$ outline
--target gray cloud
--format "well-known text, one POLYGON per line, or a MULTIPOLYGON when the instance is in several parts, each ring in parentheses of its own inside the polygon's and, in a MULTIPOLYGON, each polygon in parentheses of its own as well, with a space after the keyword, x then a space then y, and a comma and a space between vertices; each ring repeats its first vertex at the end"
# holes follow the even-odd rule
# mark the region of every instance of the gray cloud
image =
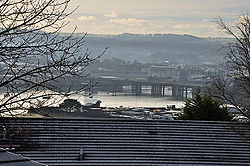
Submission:
MULTIPOLYGON (((189 33, 193 35, 204 36, 216 36, 215 27, 211 21, 215 19, 215 17, 220 16, 225 19, 231 21, 241 14, 249 12, 250 0, 211 0, 207 1, 201 0, 174 0, 176 1, 168 0, 128 0, 124 1, 120 0, 72 0, 72 7, 77 4, 80 5, 78 9, 70 18, 71 22, 70 26, 77 25, 81 31, 92 33, 122 33, 126 32, 137 33, 189 33)), ((64 31, 68 31, 67 27, 64 31)))

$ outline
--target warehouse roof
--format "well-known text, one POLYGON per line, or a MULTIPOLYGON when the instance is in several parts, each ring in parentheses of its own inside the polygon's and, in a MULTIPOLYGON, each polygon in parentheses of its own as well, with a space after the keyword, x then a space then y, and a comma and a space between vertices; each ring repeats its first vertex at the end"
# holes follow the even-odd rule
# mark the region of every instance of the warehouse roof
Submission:
MULTIPOLYGON (((130 120, 88 119, 64 119, 42 118, 20 118, 16 119, 10 118, 0 118, 0 127, 2 122, 13 131, 19 131, 19 134, 12 138, 12 147, 15 147, 15 151, 36 161, 50 165, 250 165, 250 133, 249 124, 245 124, 230 122, 213 122, 191 121, 164 121, 130 120)), ((8 146, 6 141, 4 145, 0 143, 0 146, 8 146)))

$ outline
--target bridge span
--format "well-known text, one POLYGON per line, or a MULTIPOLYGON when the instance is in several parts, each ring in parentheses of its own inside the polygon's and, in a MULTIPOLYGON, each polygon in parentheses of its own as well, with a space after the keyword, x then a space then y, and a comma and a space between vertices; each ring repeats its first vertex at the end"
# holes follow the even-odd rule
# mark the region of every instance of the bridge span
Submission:
POLYGON ((187 99, 188 90, 193 92, 191 93, 194 94, 198 87, 199 88, 203 89, 205 85, 201 84, 197 84, 186 82, 163 81, 156 80, 136 79, 124 79, 116 77, 110 77, 104 76, 106 77, 100 77, 98 81, 97 87, 108 88, 115 96, 117 92, 123 92, 124 86, 130 86, 131 88, 131 93, 138 96, 142 95, 142 86, 146 86, 150 87, 152 96, 165 96, 166 94, 166 87, 171 89, 173 98, 174 97, 185 99, 187 99))

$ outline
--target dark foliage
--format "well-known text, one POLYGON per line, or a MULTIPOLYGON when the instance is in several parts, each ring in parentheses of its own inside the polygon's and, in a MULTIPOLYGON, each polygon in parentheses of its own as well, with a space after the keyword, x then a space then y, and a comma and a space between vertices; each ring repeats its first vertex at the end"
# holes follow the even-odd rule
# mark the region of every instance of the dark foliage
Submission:
POLYGON ((59 105, 59 107, 64 108, 74 108, 78 109, 78 108, 82 107, 81 103, 74 99, 65 99, 64 102, 59 105))
POLYGON ((196 120, 215 121, 228 121, 232 119, 232 116, 228 113, 227 108, 228 107, 224 107, 218 100, 213 99, 210 95, 206 94, 203 97, 200 93, 200 90, 198 89, 196 93, 195 98, 187 100, 183 109, 184 113, 177 118, 180 120, 196 120))

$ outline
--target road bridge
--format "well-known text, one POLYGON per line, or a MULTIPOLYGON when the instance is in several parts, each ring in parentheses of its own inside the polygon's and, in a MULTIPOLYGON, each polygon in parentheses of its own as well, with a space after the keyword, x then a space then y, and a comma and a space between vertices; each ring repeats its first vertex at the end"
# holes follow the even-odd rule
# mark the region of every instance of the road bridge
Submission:
POLYGON ((115 96, 117 92, 123 92, 123 87, 126 86, 130 86, 131 88, 131 93, 132 93, 138 96, 142 95, 142 87, 145 86, 149 86, 151 90, 151 95, 154 96, 165 96, 166 87, 171 87, 172 92, 172 96, 180 98, 187 99, 187 94, 188 90, 191 90, 194 94, 198 87, 202 89, 204 85, 202 84, 197 84, 185 82, 164 81, 155 80, 133 79, 124 79, 116 77, 109 77, 105 76, 107 77, 100 77, 98 82, 97 87, 107 87, 107 85, 115 96))

